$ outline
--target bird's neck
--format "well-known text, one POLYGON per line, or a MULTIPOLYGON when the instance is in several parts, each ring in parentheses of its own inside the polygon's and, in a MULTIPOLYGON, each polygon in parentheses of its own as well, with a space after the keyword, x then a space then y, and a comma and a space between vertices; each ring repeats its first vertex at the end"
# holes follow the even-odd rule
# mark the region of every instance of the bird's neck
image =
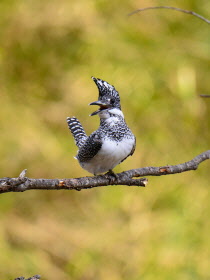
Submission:
POLYGON ((125 121, 123 117, 121 116, 111 115, 113 116, 111 116, 107 118, 100 118, 100 124, 101 126, 110 127, 117 127, 122 125, 125 124, 125 121))

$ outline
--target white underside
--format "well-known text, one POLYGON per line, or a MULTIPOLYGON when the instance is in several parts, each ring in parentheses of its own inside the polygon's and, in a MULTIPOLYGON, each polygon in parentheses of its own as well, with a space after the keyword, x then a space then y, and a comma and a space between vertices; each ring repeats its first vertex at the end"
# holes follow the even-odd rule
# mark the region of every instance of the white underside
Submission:
POLYGON ((100 150, 94 158, 89 161, 85 163, 84 162, 80 163, 81 167, 93 174, 98 174, 106 172, 111 169, 112 169, 117 165, 130 154, 132 150, 135 143, 135 139, 134 138, 132 139, 125 139, 120 142, 116 142, 108 140, 104 141, 100 150))

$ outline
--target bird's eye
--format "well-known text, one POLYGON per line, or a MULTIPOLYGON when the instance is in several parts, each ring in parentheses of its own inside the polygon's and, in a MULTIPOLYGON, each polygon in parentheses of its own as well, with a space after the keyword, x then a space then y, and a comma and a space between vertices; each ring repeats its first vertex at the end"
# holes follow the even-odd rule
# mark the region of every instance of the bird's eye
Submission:
POLYGON ((112 97, 109 101, 111 105, 112 104, 113 106, 114 102, 114 99, 112 97))

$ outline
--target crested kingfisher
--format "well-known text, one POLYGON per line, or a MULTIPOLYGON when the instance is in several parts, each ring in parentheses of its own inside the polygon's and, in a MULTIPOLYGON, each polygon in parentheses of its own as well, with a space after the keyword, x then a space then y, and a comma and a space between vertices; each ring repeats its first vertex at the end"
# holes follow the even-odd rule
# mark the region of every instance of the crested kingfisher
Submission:
POLYGON ((99 109, 91 114, 91 116, 98 115, 100 119, 100 127, 89 136, 87 136, 84 129, 78 119, 74 117, 67 118, 67 124, 75 140, 76 145, 79 149, 75 158, 77 159, 82 168, 95 175, 107 172, 113 172, 112 169, 134 153, 136 144, 135 137, 127 125, 125 121, 124 115, 121 109, 119 93, 116 91, 115 87, 111 85, 107 82, 97 78, 93 77, 92 78, 98 88, 99 94, 98 100, 89 104, 90 105, 95 105, 99 106, 99 109))

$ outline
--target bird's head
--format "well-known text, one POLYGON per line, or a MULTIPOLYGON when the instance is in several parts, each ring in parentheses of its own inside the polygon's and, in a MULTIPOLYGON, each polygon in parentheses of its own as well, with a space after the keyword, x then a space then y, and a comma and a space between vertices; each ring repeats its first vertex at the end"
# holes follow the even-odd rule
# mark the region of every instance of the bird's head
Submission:
POLYGON ((114 87, 105 81, 102 80, 94 77, 92 77, 93 80, 97 86, 99 91, 99 95, 98 100, 89 104, 90 105, 98 105, 99 107, 99 109, 91 114, 91 116, 98 114, 104 111, 110 111, 114 109, 116 109, 121 110, 120 99, 119 94, 114 87))

